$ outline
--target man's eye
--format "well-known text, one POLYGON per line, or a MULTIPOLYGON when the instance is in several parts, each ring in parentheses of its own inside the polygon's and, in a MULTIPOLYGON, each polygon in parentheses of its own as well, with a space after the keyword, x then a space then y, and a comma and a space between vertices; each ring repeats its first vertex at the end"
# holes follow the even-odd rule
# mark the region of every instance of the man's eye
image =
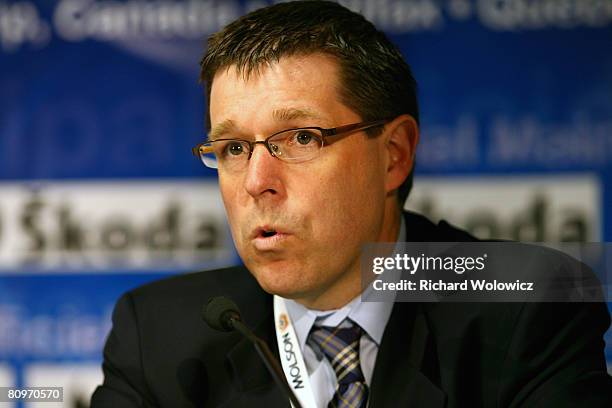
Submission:
POLYGON ((229 142, 225 147, 224 151, 225 155, 237 156, 243 154, 245 149, 244 150, 244 146, 240 143, 236 142, 229 142))
POLYGON ((301 145, 307 145, 313 142, 315 139, 314 135, 310 132, 306 131, 299 131, 295 133, 294 138, 295 142, 296 142, 301 145))

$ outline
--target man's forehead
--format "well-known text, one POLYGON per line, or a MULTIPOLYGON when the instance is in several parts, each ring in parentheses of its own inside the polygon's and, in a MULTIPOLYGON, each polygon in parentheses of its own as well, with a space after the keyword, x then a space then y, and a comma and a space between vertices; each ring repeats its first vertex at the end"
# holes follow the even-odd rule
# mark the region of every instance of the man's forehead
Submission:
POLYGON ((264 74, 269 70, 276 70, 280 65, 289 64, 298 67, 306 62, 312 62, 320 67, 324 65, 336 72, 340 67, 340 62, 336 56, 325 52, 318 52, 306 52, 294 53, 280 56, 278 59, 268 60, 264 60, 254 63, 231 63, 228 65, 219 67, 213 77, 213 82, 220 76, 231 76, 234 80, 248 81, 256 79, 264 74))
POLYGON ((238 125, 242 122, 243 105, 248 106, 247 111, 251 113, 251 108, 256 107, 261 118, 280 124, 301 121, 313 121, 307 125, 317 125, 322 126, 330 122, 330 117, 337 108, 333 109, 336 102, 342 103, 338 95, 337 80, 337 60, 325 54, 310 54, 306 55, 283 57, 276 62, 268 64, 257 72, 252 72, 248 77, 235 65, 221 69, 215 74, 209 100, 211 127, 209 139, 217 139, 226 133, 236 133, 238 125), (255 100, 260 100, 257 105, 250 102, 255 100))
POLYGON ((237 95, 241 97, 264 95, 270 92, 281 90, 288 92, 297 92, 311 96, 320 93, 336 93, 340 88, 340 65, 336 58, 322 53, 284 56, 276 61, 260 63, 257 67, 243 67, 236 64, 221 68, 215 73, 211 83, 210 94, 211 101, 216 99, 220 96, 223 98, 228 96, 237 95))

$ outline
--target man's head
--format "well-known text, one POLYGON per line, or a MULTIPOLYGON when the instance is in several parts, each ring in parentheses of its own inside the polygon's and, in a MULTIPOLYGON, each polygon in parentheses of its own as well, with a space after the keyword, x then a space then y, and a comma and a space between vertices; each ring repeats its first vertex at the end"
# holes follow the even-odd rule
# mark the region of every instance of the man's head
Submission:
POLYGON ((285 162, 273 157, 265 147, 256 145, 246 167, 240 172, 219 168, 220 186, 236 246, 244 262, 265 290, 298 300, 311 307, 325 308, 342 306, 345 296, 355 296, 360 291, 359 254, 362 243, 395 240, 399 223, 398 189, 401 204, 409 192, 418 133, 417 127, 418 113, 413 76, 398 51, 386 38, 361 16, 331 2, 295 2, 275 5, 244 16, 210 38, 207 52, 202 61, 202 80, 206 81, 209 106, 207 124, 216 137, 261 140, 274 133, 287 129, 313 126, 331 128, 354 123, 386 119, 388 124, 354 134, 327 138, 316 159, 298 163, 285 162))

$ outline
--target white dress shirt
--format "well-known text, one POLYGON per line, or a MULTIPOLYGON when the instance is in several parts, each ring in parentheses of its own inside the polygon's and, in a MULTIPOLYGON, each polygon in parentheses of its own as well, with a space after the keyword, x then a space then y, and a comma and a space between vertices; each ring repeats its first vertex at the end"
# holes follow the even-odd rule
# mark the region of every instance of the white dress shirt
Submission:
MULTIPOLYGON (((394 303, 390 301, 380 302, 363 302, 361 294, 340 309, 326 311, 312 310, 290 299, 285 299, 287 310, 293 324, 308 373, 317 407, 326 407, 328 403, 333 397, 337 384, 336 375, 331 365, 321 352, 316 352, 306 343, 308 335, 316 321, 317 326, 338 327, 347 317, 364 329, 360 341, 360 358, 361 368, 367 385, 370 387, 377 354, 385 328, 389 319, 394 303)), ((406 234, 404 220, 402 216, 398 241, 404 241, 406 234)), ((366 298, 371 289, 371 285, 362 295, 366 298)))

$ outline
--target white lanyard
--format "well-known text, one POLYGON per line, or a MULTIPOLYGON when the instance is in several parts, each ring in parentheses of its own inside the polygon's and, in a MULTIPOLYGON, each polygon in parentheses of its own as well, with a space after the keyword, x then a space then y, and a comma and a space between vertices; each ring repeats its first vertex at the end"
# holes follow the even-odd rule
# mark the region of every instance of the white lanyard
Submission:
POLYGON ((316 404, 309 377, 304 361, 297 336, 283 298, 274 295, 274 306, 275 328, 277 341, 281 363, 285 376, 290 387, 296 396, 303 408, 316 408, 316 404))

